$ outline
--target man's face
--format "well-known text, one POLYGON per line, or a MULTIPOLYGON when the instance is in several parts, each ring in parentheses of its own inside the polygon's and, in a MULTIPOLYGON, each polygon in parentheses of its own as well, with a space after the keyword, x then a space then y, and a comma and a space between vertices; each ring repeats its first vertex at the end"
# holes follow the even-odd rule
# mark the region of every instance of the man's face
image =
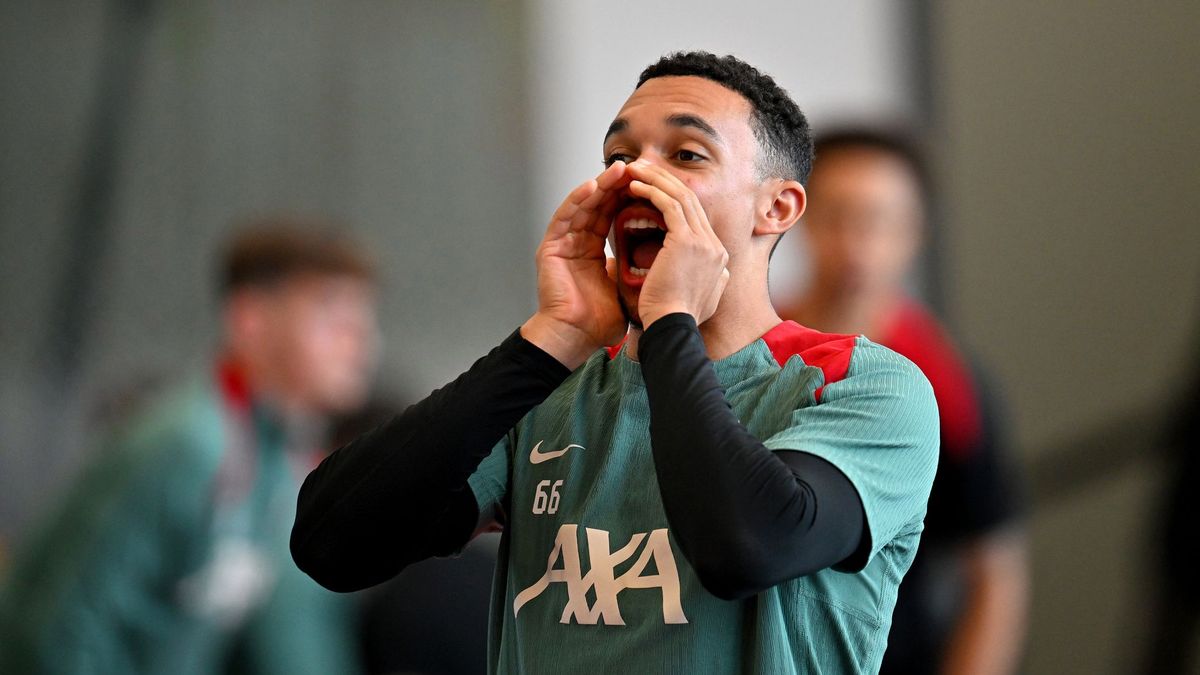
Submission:
POLYGON ((351 276, 300 275, 284 282, 276 289, 268 291, 262 306, 266 320, 263 332, 264 358, 269 359, 281 386, 287 390, 280 393, 312 410, 324 413, 347 411, 361 404, 365 399, 376 362, 379 343, 373 290, 367 283, 351 276))
POLYGON ((809 208, 804 218, 812 258, 814 283, 835 295, 847 298, 899 291, 917 253, 923 216, 919 185, 913 171, 904 161, 883 151, 869 148, 842 148, 818 157, 808 183, 809 208))
MULTIPOLYGON (((652 78, 637 89, 621 108, 603 144, 605 162, 640 160, 666 168, 696 194, 714 231, 730 255, 728 267, 734 276, 752 234, 755 201, 761 185, 756 172, 759 147, 750 125, 751 111, 749 102, 739 94, 712 81, 694 76, 652 78)), ((626 193, 617 206, 610 235, 618 266, 617 285, 621 301, 633 324, 641 326, 637 310, 640 289, 662 243, 666 228, 662 214, 647 201, 634 199, 626 193)))

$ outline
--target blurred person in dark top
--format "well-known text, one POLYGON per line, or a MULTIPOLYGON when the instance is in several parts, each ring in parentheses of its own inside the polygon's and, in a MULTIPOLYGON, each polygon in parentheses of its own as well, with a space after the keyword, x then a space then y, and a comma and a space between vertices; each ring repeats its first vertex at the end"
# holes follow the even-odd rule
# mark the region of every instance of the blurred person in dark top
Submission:
POLYGON ((372 267, 362 253, 321 224, 278 218, 254 222, 228 243, 219 280, 222 343, 210 369, 181 388, 159 397, 110 437, 42 527, 19 549, 0 601, 0 673, 353 673, 359 670, 351 601, 320 588, 291 564, 287 543, 300 479, 318 462, 330 415, 362 404, 374 368, 378 345, 372 267))
POLYGON ((1195 487, 1200 481, 1200 368, 1197 368, 1182 401, 1169 425, 1166 441, 1168 452, 1168 484, 1163 505, 1162 519, 1154 547, 1157 558, 1156 598, 1146 661, 1147 672, 1151 675, 1172 675, 1197 672, 1200 667, 1200 632, 1200 579, 1196 576, 1200 567, 1200 504, 1194 496, 1195 487))
POLYGON ((1018 495, 997 426, 997 400, 931 313, 906 290, 906 284, 920 250, 927 212, 929 183, 921 158, 907 139, 868 129, 848 129, 816 139, 816 157, 808 189, 810 208, 803 218, 812 268, 811 283, 779 312, 784 317, 825 332, 862 334, 914 361, 931 382, 940 412, 941 452, 920 546, 914 564, 901 586, 881 673, 1011 673, 1017 668, 1022 653, 1029 588, 1026 553, 1018 495))

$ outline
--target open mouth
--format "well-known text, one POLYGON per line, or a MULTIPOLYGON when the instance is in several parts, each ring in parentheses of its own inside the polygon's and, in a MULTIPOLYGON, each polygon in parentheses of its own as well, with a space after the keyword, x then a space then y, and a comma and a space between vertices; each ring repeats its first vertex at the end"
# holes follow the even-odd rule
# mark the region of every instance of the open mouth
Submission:
POLYGON ((666 229, 662 214, 647 202, 637 201, 622 209, 615 220, 616 244, 621 275, 626 285, 639 287, 653 264, 665 241, 666 229))

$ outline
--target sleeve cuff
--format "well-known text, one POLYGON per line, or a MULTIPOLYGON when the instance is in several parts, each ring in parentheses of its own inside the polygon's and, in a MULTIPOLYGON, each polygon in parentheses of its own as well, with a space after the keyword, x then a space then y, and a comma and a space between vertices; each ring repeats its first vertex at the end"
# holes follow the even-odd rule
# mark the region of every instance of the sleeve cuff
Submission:
POLYGON ((514 361, 523 365, 530 374, 536 376, 547 384, 556 387, 564 381, 571 373, 569 369, 552 356, 521 336, 519 327, 501 344, 500 348, 503 353, 514 361))
POLYGON ((693 333, 696 339, 700 339, 697 322, 693 316, 684 312, 678 312, 661 317, 645 329, 638 343, 639 359, 644 361, 647 355, 656 355, 659 343, 669 343, 672 336, 680 336, 684 333, 693 333))

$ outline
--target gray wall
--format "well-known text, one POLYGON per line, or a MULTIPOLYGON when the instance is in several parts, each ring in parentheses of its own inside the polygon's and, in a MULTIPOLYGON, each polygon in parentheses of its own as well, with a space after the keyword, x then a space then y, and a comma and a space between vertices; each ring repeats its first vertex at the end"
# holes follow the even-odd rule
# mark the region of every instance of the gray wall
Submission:
POLYGON ((1158 439, 1166 413, 1200 361, 1200 190, 1200 6, 1196 3, 1041 2, 963 3, 933 2, 933 79, 941 138, 940 172, 949 214, 944 238, 945 288, 952 321, 1007 387, 1017 443, 1029 468, 1036 503, 1032 521, 1035 591, 1029 647, 1029 673, 1130 673, 1144 634, 1148 552, 1163 475, 1158 439))

